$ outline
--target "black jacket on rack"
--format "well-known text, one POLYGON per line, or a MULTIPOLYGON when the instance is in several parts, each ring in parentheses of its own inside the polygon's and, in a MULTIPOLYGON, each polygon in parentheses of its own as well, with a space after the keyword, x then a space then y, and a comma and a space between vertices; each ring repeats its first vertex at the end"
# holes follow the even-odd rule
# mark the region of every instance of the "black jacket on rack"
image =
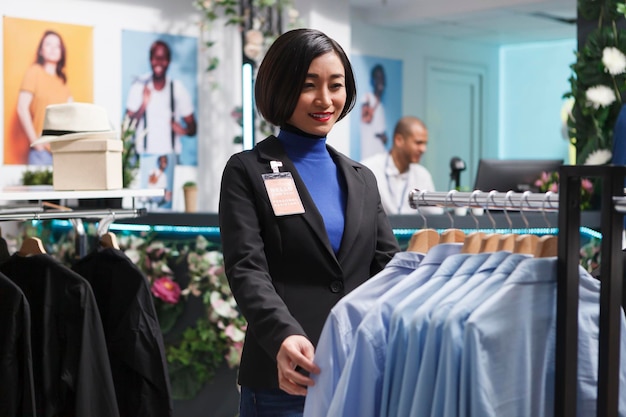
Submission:
POLYGON ((75 263, 72 269, 89 281, 94 292, 103 324, 120 413, 121 417, 168 417, 172 415, 172 406, 163 339, 147 278, 129 258, 120 250, 109 248, 93 251, 75 263))
POLYGON ((119 415, 100 316, 91 287, 85 279, 46 253, 24 257, 15 254, 0 266, 0 270, 24 292, 30 306, 32 351, 36 409, 38 416, 61 416, 118 417, 119 415))
POLYGON ((0 273, 0 332, 2 336, 0 344, 0 417, 9 417, 22 416, 27 417, 35 415, 35 405, 30 333, 30 314, 28 302, 23 292, 7 277, 0 273))

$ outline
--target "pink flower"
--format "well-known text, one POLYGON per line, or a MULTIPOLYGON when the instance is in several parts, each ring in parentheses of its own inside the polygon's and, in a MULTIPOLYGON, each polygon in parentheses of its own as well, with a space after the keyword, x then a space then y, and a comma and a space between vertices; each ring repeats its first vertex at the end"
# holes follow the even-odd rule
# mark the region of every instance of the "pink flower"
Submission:
POLYGON ((552 183, 554 184, 551 184, 549 191, 553 192, 554 193, 558 193, 558 184, 556 183, 552 183))
POLYGON ((179 300, 181 292, 180 286, 174 281, 167 277, 163 277, 154 281, 151 289, 152 293, 155 297, 159 298, 165 302, 171 304, 176 304, 179 300))
POLYGON ((590 194, 594 193, 593 192, 593 186, 592 182, 588 179, 582 179, 581 181, 581 185, 584 190, 590 194))

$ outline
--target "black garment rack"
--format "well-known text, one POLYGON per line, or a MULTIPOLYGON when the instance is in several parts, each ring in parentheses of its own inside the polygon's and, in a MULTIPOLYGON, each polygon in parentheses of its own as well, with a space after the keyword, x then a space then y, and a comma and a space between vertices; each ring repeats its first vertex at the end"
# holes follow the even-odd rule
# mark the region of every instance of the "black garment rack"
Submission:
POLYGON ((600 197, 601 211, 601 274, 597 411, 596 417, 618 417, 619 396, 620 340, 622 306, 626 306, 626 288, 623 284, 622 234, 624 229, 624 214, 626 210, 626 198, 624 194, 624 180, 626 176, 626 166, 575 166, 561 166, 559 171, 560 185, 558 194, 549 193, 485 192, 478 190, 471 192, 426 192, 415 189, 409 193, 409 203, 418 210, 421 205, 433 205, 447 207, 463 207, 491 209, 505 209, 536 211, 558 211, 557 294, 555 381, 554 417, 571 417, 577 415, 578 322, 580 239, 580 191, 583 178, 593 179, 601 185, 600 197))
POLYGON ((576 415, 577 383, 578 321, 580 224, 580 188, 582 178, 596 179, 601 186, 600 198, 601 208, 601 262, 600 323, 598 375, 597 417, 618 417, 619 381, 621 308, 626 304, 626 295, 623 283, 623 256, 622 252, 623 214, 626 210, 626 201, 624 195, 624 179, 626 175, 626 166, 562 166, 559 172, 560 178, 558 226, 558 265, 557 320, 555 402, 555 417, 568 417, 576 415))

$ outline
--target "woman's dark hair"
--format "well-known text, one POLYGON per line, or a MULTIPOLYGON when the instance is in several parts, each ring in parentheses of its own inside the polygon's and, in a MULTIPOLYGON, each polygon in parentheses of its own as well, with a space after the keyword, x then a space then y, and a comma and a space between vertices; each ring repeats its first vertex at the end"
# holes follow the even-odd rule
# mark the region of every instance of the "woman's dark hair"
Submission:
POLYGON ((259 68, 255 83, 255 98, 258 111, 267 121, 277 126, 282 127, 292 115, 295 109, 311 63, 315 58, 330 52, 335 52, 342 62, 345 72, 346 102, 338 119, 344 118, 355 105, 356 97, 356 85, 351 64, 342 47, 334 40, 318 30, 310 29, 296 29, 287 32, 276 39, 267 52, 259 68))
POLYGON ((43 66, 45 61, 43 56, 41 52, 44 40, 47 36, 52 35, 56 36, 60 40, 61 53, 61 57, 59 61, 56 66, 56 75, 63 80, 63 84, 67 82, 67 78, 63 70, 66 62, 66 49, 62 38, 59 33, 52 30, 46 30, 40 40, 37 50, 37 54, 36 63, 43 66))

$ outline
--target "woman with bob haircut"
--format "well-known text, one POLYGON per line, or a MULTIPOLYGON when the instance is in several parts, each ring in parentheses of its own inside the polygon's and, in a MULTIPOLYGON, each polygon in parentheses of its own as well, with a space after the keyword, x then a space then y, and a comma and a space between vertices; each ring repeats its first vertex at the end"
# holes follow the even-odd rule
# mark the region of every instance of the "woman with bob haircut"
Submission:
POLYGON ((248 322, 238 378, 241 388, 240 417, 302 416, 307 388, 315 383, 308 375, 321 372, 313 360, 315 347, 328 314, 338 300, 384 268, 399 248, 381 204, 375 178, 370 170, 327 145, 327 136, 335 124, 350 112, 356 100, 356 86, 350 62, 341 46, 322 32, 311 29, 296 29, 283 34, 272 44, 259 68, 255 88, 256 104, 261 115, 269 122, 280 128, 280 132, 261 141, 253 148, 231 156, 223 172, 219 206, 219 221, 227 279, 238 305, 248 322))

